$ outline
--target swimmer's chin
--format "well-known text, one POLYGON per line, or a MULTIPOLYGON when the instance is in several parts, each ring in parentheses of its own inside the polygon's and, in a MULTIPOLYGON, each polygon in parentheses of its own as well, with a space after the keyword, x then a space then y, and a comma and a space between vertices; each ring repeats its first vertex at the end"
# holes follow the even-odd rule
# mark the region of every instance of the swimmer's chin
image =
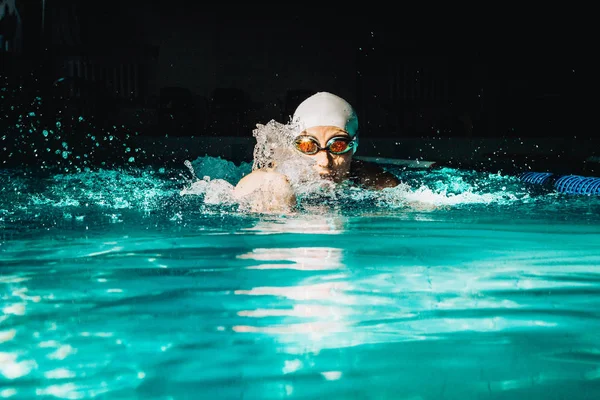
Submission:
POLYGON ((320 179, 329 182, 337 184, 342 183, 346 178, 345 176, 341 176, 337 174, 328 172, 329 173, 319 173, 318 175, 320 179))
POLYGON ((331 181, 335 181, 339 180, 337 174, 331 171, 325 170, 319 170, 315 171, 317 175, 320 179, 331 181))

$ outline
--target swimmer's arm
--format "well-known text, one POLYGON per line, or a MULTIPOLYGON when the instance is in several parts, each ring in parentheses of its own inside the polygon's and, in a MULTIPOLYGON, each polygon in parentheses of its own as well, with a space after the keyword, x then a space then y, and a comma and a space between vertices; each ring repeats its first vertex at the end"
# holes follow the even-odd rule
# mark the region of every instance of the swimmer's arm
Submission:
POLYGON ((388 171, 383 170, 375 175, 373 182, 374 188, 379 190, 387 188, 397 187, 401 182, 397 177, 388 171))
MULTIPOLYGON (((402 183, 402 181, 390 172, 384 170, 381 166, 372 163, 361 162, 359 166, 361 175, 360 183, 371 190, 379 190, 396 187, 402 183)), ((432 204, 414 200, 407 203, 408 207, 415 211, 432 211, 437 209, 438 207, 432 204)))
POLYGON ((355 161, 360 184, 372 190, 381 190, 387 188, 397 187, 401 182, 395 175, 385 170, 380 166, 374 163, 355 161))
POLYGON ((292 187, 287 177, 282 174, 269 169, 256 170, 243 177, 234 188, 233 197, 240 202, 241 206, 247 206, 251 212, 282 212, 287 213, 292 211, 296 205, 296 197, 292 187))

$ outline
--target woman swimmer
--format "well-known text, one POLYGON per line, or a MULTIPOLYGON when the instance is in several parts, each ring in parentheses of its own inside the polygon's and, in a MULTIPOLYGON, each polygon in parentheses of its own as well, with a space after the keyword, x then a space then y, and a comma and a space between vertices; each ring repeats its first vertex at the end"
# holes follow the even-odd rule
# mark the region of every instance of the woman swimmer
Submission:
MULTIPOLYGON (((342 98, 327 92, 319 92, 304 100, 295 110, 292 121, 300 127, 299 132, 294 141, 294 146, 301 156, 309 158, 313 161, 312 168, 321 178, 334 183, 349 181, 367 189, 378 190, 397 186, 400 182, 398 178, 375 164, 352 159, 358 145, 358 118, 352 106, 342 98)), ((288 176, 271 168, 260 168, 242 178, 233 190, 234 198, 249 203, 253 212, 289 212, 296 206, 296 196, 288 176)))

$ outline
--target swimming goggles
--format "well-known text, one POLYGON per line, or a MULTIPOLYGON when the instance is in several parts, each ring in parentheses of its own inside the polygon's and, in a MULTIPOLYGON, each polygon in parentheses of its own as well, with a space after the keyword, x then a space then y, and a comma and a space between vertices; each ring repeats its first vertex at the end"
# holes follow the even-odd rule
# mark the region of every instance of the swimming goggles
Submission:
POLYGON ((304 154, 313 155, 322 150, 325 150, 334 155, 340 155, 348 152, 354 149, 356 143, 354 140, 347 137, 332 137, 327 143, 325 147, 321 147, 317 139, 311 136, 299 136, 294 142, 296 149, 304 154))

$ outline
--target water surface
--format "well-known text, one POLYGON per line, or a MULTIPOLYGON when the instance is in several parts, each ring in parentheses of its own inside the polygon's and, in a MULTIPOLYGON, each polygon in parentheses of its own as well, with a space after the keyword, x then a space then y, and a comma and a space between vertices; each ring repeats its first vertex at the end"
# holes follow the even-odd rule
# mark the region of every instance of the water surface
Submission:
POLYGON ((192 162, 194 173, 208 182, 189 192, 193 178, 187 168, 116 168, 34 172, 19 168, 0 171, 0 398, 213 399, 320 399, 600 399, 600 227, 600 202, 597 197, 564 195, 529 186, 510 176, 454 170, 394 170, 409 187, 375 192, 352 189, 305 202, 294 215, 247 215, 229 199, 228 190, 250 167, 206 156, 192 162))

